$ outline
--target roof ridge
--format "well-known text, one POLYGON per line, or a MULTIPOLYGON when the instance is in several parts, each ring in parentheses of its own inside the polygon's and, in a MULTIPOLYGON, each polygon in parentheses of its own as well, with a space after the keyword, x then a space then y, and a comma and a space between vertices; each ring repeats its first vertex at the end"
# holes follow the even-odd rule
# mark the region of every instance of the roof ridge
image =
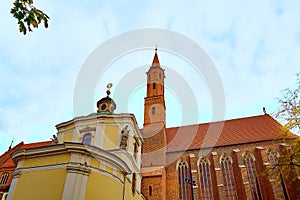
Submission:
POLYGON ((0 156, 0 165, 4 164, 10 157, 11 152, 15 151, 15 149, 20 148, 24 145, 24 142, 23 141, 19 143, 10 149, 5 152, 1 155, 0 156))
POLYGON ((176 128, 183 127, 193 126, 202 125, 214 123, 218 123, 231 121, 235 121, 242 120, 259 117, 268 116, 278 123, 280 125, 281 125, 280 123, 268 114, 261 114, 263 115, 259 115, 244 117, 229 119, 221 121, 222 120, 218 121, 207 122, 203 123, 191 124, 181 126, 167 127, 166 129, 176 128))

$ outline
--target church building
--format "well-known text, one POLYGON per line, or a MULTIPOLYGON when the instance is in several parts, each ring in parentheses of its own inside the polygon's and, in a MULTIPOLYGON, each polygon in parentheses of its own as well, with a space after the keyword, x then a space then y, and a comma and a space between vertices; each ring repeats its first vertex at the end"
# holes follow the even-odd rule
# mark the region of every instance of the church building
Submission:
POLYGON ((53 136, 53 141, 49 141, 30 144, 20 143, 0 156, 0 200, 48 200, 88 200, 101 199, 124 200, 212 200, 216 199, 241 200, 281 199, 290 200, 299 198, 299 178, 289 182, 283 177, 279 180, 259 175, 278 161, 279 156, 292 148, 280 140, 275 140, 282 134, 282 125, 266 113, 260 115, 209 123, 197 124, 174 127, 166 127, 166 111, 164 83, 166 71, 161 67, 156 48, 152 64, 146 74, 147 90, 144 100, 144 121, 143 128, 139 129, 134 115, 129 113, 117 114, 113 112, 118 105, 109 97, 111 84, 108 85, 107 96, 97 101, 97 112, 83 117, 78 117, 56 125, 57 134, 53 136))
POLYGON ((143 131, 144 142, 142 148, 142 194, 149 200, 169 200, 236 199, 242 200, 251 199, 255 200, 266 199, 295 199, 300 198, 300 191, 295 190, 300 188, 299 178, 293 182, 284 180, 270 180, 265 176, 258 176, 269 167, 277 162, 280 154, 290 148, 281 141, 274 142, 282 134, 282 126, 277 121, 267 114, 223 121, 175 127, 170 128, 166 127, 166 107, 164 97, 164 88, 165 70, 161 67, 156 49, 151 67, 147 73, 147 92, 144 101, 144 120, 143 131))

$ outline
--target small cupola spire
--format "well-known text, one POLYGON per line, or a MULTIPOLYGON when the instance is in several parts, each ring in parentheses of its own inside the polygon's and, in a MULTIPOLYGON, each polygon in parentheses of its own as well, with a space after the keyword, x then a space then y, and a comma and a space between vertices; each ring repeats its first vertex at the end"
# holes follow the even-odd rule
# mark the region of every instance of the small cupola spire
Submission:
POLYGON ((160 65, 157 53, 157 45, 155 49, 155 54, 153 60, 151 68, 152 67, 160 67, 160 65))
POLYGON ((109 83, 107 86, 107 90, 106 92, 107 96, 101 99, 97 102, 97 112, 101 114, 112 114, 115 109, 116 109, 116 105, 114 101, 108 96, 111 94, 110 89, 112 87, 112 83, 109 83))

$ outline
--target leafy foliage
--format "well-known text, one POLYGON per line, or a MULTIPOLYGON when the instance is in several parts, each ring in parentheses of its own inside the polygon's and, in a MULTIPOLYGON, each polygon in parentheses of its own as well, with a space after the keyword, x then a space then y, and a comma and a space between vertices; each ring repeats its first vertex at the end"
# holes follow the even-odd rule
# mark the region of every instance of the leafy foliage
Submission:
POLYGON ((19 28, 20 32, 24 34, 24 36, 27 32, 27 29, 30 33, 32 31, 32 27, 34 28, 38 28, 39 24, 43 22, 45 28, 48 28, 48 23, 49 17, 42 11, 33 6, 33 0, 15 0, 15 1, 11 10, 11 15, 18 20, 19 28))
POLYGON ((300 166, 300 138, 291 137, 291 132, 296 133, 298 136, 300 133, 300 77, 299 79, 300 72, 297 75, 297 80, 294 89, 285 89, 282 93, 282 97, 278 98, 277 99, 280 105, 279 109, 275 115, 276 118, 283 120, 284 124, 281 138, 278 140, 284 140, 288 146, 285 150, 282 155, 280 155, 276 164, 271 167, 269 171, 269 175, 275 179, 283 175, 288 179, 297 179, 297 171, 299 174, 300 166))

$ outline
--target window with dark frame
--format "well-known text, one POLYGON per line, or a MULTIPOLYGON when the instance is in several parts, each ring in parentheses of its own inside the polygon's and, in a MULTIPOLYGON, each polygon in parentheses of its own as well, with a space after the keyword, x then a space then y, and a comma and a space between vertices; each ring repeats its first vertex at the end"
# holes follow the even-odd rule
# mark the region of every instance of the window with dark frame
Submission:
POLYGON ((211 180, 210 167, 209 162, 210 161, 206 158, 203 157, 199 159, 199 169, 200 183, 200 187, 203 200, 204 199, 213 199, 212 185, 211 180))
POLYGON ((2 174, 0 182, 0 185, 2 185, 6 184, 8 180, 9 174, 10 173, 6 172, 2 174))
POLYGON ((87 133, 83 136, 82 143, 85 145, 91 145, 92 135, 91 133, 87 133))
POLYGON ((132 178, 132 194, 134 195, 136 191, 136 173, 133 173, 132 178))
POLYGON ((223 155, 220 161, 222 172, 224 184, 225 196, 229 199, 237 199, 236 186, 234 178, 232 164, 232 160, 227 155, 223 155))
POLYGON ((152 196, 152 186, 150 184, 149 189, 149 196, 152 196))
POLYGON ((190 200, 191 198, 191 184, 187 183, 186 180, 189 176, 187 163, 185 161, 181 160, 180 160, 178 164, 178 199, 181 200, 190 200))
POLYGON ((257 200, 262 199, 262 197, 259 191, 259 187, 258 183, 256 170, 254 161, 255 161, 254 155, 249 152, 246 152, 243 156, 243 160, 246 167, 247 173, 248 178, 250 186, 252 197, 253 200, 257 200))

